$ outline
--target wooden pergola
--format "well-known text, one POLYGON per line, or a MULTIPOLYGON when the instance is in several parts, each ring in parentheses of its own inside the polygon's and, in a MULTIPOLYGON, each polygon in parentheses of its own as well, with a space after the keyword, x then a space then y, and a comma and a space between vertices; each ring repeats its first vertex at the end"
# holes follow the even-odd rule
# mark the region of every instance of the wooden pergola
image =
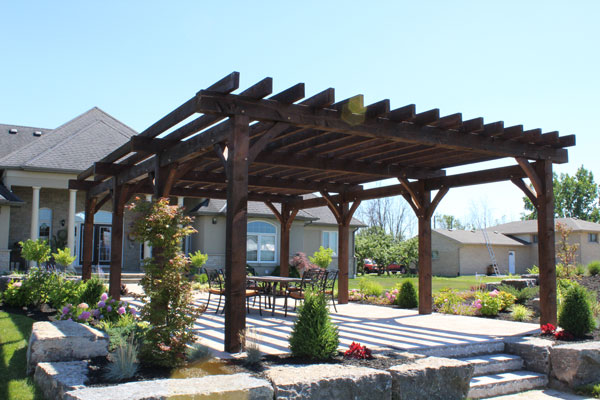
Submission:
POLYGON ((298 84, 272 96, 272 78, 267 78, 238 93, 239 73, 234 72, 196 95, 72 180, 68 187, 87 191, 86 200, 83 254, 83 279, 91 277, 93 215, 108 201, 112 201, 112 239, 110 277, 110 294, 118 299, 120 287, 124 205, 134 193, 151 194, 156 198, 174 196, 227 199, 226 262, 225 351, 236 352, 240 347, 238 332, 245 328, 245 312, 247 204, 248 200, 265 202, 280 222, 280 266, 282 275, 288 275, 290 226, 299 210, 328 205, 338 223, 339 304, 348 303, 349 223, 361 201, 396 195, 403 195, 418 216, 419 258, 419 314, 432 313, 431 218, 436 207, 451 188, 510 180, 531 199, 538 212, 541 323, 556 323, 556 287, 552 171, 552 163, 567 163, 568 153, 565 148, 575 144, 575 136, 559 136, 558 132, 543 133, 540 129, 524 130, 522 124, 505 128, 503 122, 484 123, 482 117, 464 121, 460 113, 440 117, 438 109, 417 113, 413 104, 392 110, 388 99, 364 106, 362 94, 336 103, 332 87, 305 99, 304 83, 298 84), (514 158, 516 165, 447 176, 446 168, 504 158, 514 158), (364 190, 363 184, 390 178, 398 179, 398 184, 364 190), (303 195, 320 191, 321 197, 305 199, 303 195), (524 182, 523 178, 530 179, 533 189, 524 182))

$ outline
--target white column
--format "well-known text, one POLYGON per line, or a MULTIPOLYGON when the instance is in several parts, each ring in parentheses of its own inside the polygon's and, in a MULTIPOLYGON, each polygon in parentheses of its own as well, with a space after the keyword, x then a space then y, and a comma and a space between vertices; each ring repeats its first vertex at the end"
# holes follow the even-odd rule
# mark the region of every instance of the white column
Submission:
MULTIPOLYGON (((152 248, 149 243, 150 242, 144 242, 144 250, 143 255, 145 259, 148 258, 150 258, 152 255, 152 248)), ((146 197, 146 201, 152 202, 152 195, 147 194, 146 197)))
POLYGON ((68 237, 67 238, 67 246, 70 250, 71 257, 75 254, 75 220, 76 204, 76 200, 77 190, 71 189, 69 191, 69 204, 67 224, 68 237))
POLYGON ((184 197, 180 196, 178 196, 177 199, 177 203, 178 207, 183 207, 184 203, 184 197))
POLYGON ((32 199, 31 220, 30 239, 34 241, 39 238, 39 205, 40 187, 34 186, 33 188, 32 199))

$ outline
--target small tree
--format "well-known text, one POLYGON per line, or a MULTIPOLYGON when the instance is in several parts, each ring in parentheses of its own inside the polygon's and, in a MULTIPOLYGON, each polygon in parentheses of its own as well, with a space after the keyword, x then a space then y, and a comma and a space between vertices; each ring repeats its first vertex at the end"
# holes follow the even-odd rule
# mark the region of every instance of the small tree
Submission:
POLYGON ((200 270, 206 263, 208 259, 208 254, 202 254, 200 250, 199 250, 194 253, 190 254, 190 259, 191 263, 194 268, 194 271, 191 271, 195 274, 196 274, 201 271, 200 270))
POLYGON ((71 265, 74 261, 76 257, 75 256, 71 256, 71 253, 69 248, 65 247, 64 249, 57 249, 57 252, 52 254, 54 258, 55 262, 56 262, 60 265, 67 267, 71 265))
POLYGON ((405 280, 402 284, 399 291, 396 303, 400 308, 408 308, 408 309, 417 307, 418 305, 417 293, 413 284, 410 280, 405 280))
POLYGON ((186 236, 196 231, 190 225, 192 219, 183 215, 182 210, 176 206, 170 206, 168 199, 164 198, 153 202, 147 202, 136 198, 135 202, 127 207, 138 214, 133 230, 135 237, 141 242, 149 242, 153 249, 153 257, 144 261, 146 274, 140 283, 149 299, 141 309, 141 317, 151 325, 140 350, 140 358, 147 363, 171 367, 179 365, 184 361, 187 345, 194 342, 195 337, 192 331, 193 324, 199 313, 198 308, 194 306, 192 301, 191 284, 185 277, 188 271, 189 260, 181 251, 180 241, 186 236))
POLYGON ((28 261, 35 261, 38 268, 44 262, 48 261, 50 258, 50 254, 51 250, 49 246, 46 241, 39 239, 35 241, 29 239, 24 242, 20 241, 19 244, 22 248, 22 256, 28 261))
POLYGON ((306 291, 304 303, 298 308, 298 316, 295 322, 289 339, 289 343, 291 351, 294 356, 320 360, 327 359, 336 354, 339 343, 339 333, 337 328, 331 321, 325 297, 322 293, 313 293, 306 291))
POLYGON ((310 262, 315 264, 319 266, 319 267, 326 270, 331 263, 332 261, 332 256, 334 251, 330 248, 325 248, 322 246, 320 246, 319 250, 312 255, 314 256, 309 256, 310 262))
POLYGON ((595 326, 592 310, 588 298, 588 294, 585 288, 577 284, 569 288, 562 303, 559 313, 558 320, 559 325, 566 331, 572 334, 576 337, 582 337, 593 330, 595 326))
POLYGON ((560 264, 564 266, 566 277, 570 276, 576 268, 576 264, 577 252, 579 248, 579 244, 570 244, 568 240, 572 230, 566 224, 556 223, 556 229, 560 236, 560 239, 557 245, 556 255, 560 264))

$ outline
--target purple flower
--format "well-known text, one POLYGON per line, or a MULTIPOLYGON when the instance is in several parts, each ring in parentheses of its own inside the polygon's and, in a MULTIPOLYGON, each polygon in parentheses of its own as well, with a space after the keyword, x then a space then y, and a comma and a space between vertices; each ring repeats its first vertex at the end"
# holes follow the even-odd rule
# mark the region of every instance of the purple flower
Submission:
POLYGON ((83 311, 79 316, 78 319, 82 320, 86 320, 90 318, 91 314, 91 313, 87 311, 83 311))
POLYGON ((70 311, 70 307, 68 306, 64 306, 62 310, 62 314, 64 315, 68 313, 70 311))
POLYGON ((106 304, 105 301, 99 301, 97 305, 100 308, 105 307, 106 304))
POLYGON ((100 311, 98 309, 94 309, 93 311, 92 309, 92 315, 94 315, 94 317, 98 318, 99 314, 100 316, 100 311))
POLYGON ((112 311, 112 307, 110 306, 111 305, 107 306, 107 312, 111 312, 112 311))
POLYGON ((122 306, 118 308, 117 312, 119 315, 123 315, 125 312, 125 307, 122 306))
POLYGON ((112 299, 108 302, 111 304, 115 303, 115 299, 112 299))
POLYGON ((105 301, 109 298, 108 297, 107 293, 103 293, 100 298, 102 302, 103 301, 105 301))
POLYGON ((137 315, 137 311, 135 309, 131 308, 130 310, 129 308, 129 312, 133 315, 135 315, 133 316, 137 315))
POLYGON ((101 314, 99 317, 99 319, 103 319, 105 317, 101 314))

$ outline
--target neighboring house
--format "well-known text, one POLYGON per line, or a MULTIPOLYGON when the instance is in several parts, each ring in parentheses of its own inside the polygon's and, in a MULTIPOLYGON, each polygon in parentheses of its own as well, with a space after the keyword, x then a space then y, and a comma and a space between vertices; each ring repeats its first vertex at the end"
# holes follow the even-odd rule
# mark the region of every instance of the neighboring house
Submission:
MULTIPOLYGON (((432 264, 433 274, 447 276, 482 274, 487 273, 489 267, 492 263, 483 233, 479 230, 468 231, 458 230, 437 229, 432 231, 432 264)), ((517 221, 486 228, 487 235, 501 273, 526 273, 527 269, 538 264, 537 225, 536 219, 526 221, 517 221)), ((576 243, 580 246, 576 254, 578 263, 586 264, 594 260, 600 260, 600 246, 598 239, 600 232, 600 224, 580 220, 573 218, 557 218, 554 222, 564 224, 572 230, 569 240, 571 244, 576 243)), ((556 233, 555 240, 557 247, 561 237, 556 233)))
MULTIPOLYGON (((68 246, 76 257, 75 266, 81 265, 82 259, 81 247, 83 230, 85 192, 68 189, 68 181, 116 148, 128 141, 136 132, 98 108, 94 108, 55 129, 47 129, 0 124, 0 271, 9 269, 11 252, 17 242, 40 238, 56 243, 61 247, 68 246)), ((199 250, 209 255, 208 265, 224 267, 225 241, 225 200, 178 198, 176 203, 183 204, 190 214, 196 217, 194 225, 198 233, 191 235, 185 243, 184 249, 187 253, 199 250)), ((248 264, 255 267, 258 273, 270 273, 279 263, 279 224, 270 210, 261 202, 248 202, 248 264)), ((290 256, 299 251, 311 255, 322 245, 337 250, 338 224, 327 206, 299 211, 293 223, 290 235, 290 256)), ((94 217, 93 265, 110 265, 112 212, 108 203, 94 217)), ((123 271, 139 271, 141 259, 149 252, 128 233, 132 222, 131 215, 125 212, 123 248, 123 271)), ((354 235, 350 235, 350 274, 355 274, 354 249, 354 235)), ((352 219, 351 230, 363 226, 362 222, 352 219)), ((331 266, 337 266, 337 254, 331 266)))

